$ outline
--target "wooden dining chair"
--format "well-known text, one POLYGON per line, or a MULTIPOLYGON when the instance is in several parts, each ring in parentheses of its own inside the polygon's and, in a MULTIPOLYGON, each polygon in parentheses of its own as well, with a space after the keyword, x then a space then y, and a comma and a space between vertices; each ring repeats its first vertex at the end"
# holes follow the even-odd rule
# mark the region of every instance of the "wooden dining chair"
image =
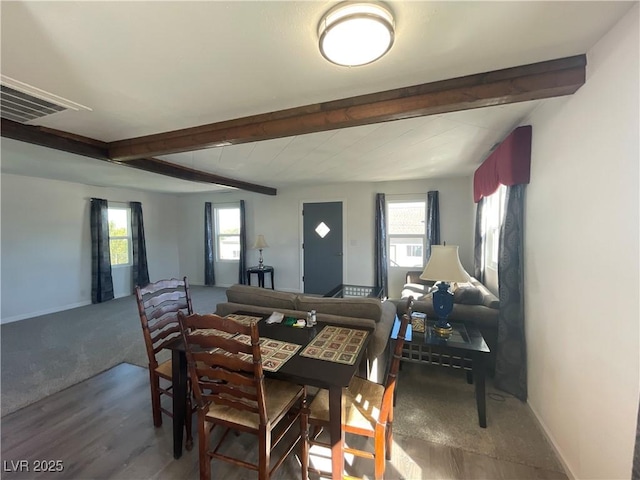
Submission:
MULTIPOLYGON (((383 385, 358 377, 354 377, 347 388, 343 389, 343 431, 347 434, 362 436, 374 439, 374 452, 349 447, 345 444, 343 452, 374 460, 374 475, 376 480, 383 479, 385 468, 385 459, 390 461, 392 449, 393 399, 406 332, 411 316, 413 299, 409 298, 401 318, 399 330, 385 384, 383 385)), ((321 389, 308 407, 302 410, 302 477, 307 480, 309 468, 309 447, 314 444, 330 448, 329 444, 318 441, 322 428, 329 426, 329 398, 327 390, 321 389), (309 435, 309 426, 315 427, 313 433, 309 435)))
MULTIPOLYGON (((151 399, 154 427, 162 426, 162 412, 173 418, 173 413, 162 406, 162 395, 173 398, 172 385, 172 363, 171 359, 162 362, 158 362, 158 353, 162 351, 168 343, 181 336, 178 318, 178 312, 193 313, 193 309, 188 280, 186 276, 182 280, 174 279, 166 279, 151 283, 143 287, 136 286, 135 293, 149 364, 151 399)), ((193 446, 192 432, 192 408, 190 383, 188 381, 185 418, 186 440, 186 447, 189 451, 193 446)))
POLYGON ((214 314, 202 315, 197 314, 189 315, 178 314, 185 344, 189 371, 197 404, 200 478, 209 480, 211 475, 211 459, 217 459, 256 471, 260 480, 268 480, 300 441, 299 433, 285 448, 284 452, 271 467, 271 451, 298 420, 306 394, 305 387, 279 380, 264 378, 257 322, 247 325, 214 314), (230 430, 257 435, 259 451, 257 464, 219 452, 230 430), (211 432, 217 424, 226 429, 214 447, 210 448, 211 432), (244 341, 235 335, 243 335, 244 341))

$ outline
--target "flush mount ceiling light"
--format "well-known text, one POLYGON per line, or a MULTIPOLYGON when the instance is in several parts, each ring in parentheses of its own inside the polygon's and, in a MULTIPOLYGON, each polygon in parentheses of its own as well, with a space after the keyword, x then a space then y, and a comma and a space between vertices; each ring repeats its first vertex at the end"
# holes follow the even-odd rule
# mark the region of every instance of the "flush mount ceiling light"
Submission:
POLYGON ((343 3, 338 5, 325 14, 320 23, 318 29, 320 51, 327 60, 335 64, 343 66, 356 66, 369 64, 383 56, 392 46, 394 39, 394 23, 391 11, 384 5, 377 3, 343 3))

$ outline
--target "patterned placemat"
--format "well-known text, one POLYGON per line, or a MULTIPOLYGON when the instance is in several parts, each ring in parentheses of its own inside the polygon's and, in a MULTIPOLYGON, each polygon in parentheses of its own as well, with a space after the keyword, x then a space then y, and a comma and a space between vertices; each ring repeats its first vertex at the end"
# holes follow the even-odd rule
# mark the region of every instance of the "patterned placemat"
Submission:
MULTIPOLYGON (((230 314, 225 317, 233 320, 244 325, 248 325, 252 322, 256 322, 260 321, 263 317, 258 317, 246 315, 230 314)), ((193 332, 203 335, 214 335, 219 336, 225 338, 230 338, 237 334, 224 332, 216 329, 197 329, 193 332)))
POLYGON ((351 365, 355 363, 359 352, 369 332, 362 330, 332 326, 325 326, 320 332, 304 349, 300 354, 301 356, 351 365))
MULTIPOLYGON (((295 344, 269 338, 261 337, 259 341, 262 359, 262 366, 264 370, 274 372, 280 369, 302 346, 295 344)), ((251 343, 251 337, 247 335, 238 335, 233 339, 248 345, 251 343)), ((240 354, 239 357, 244 361, 251 361, 252 354, 240 354)))
POLYGON ((197 329, 192 332, 192 334, 195 334, 207 336, 213 335, 218 336, 225 338, 230 338, 234 336, 236 334, 222 331, 215 329, 197 329))
POLYGON ((236 314, 230 314, 225 316, 225 318, 228 318, 240 323, 244 325, 248 325, 253 322, 258 322, 263 319, 261 318, 263 317, 246 315, 236 314))

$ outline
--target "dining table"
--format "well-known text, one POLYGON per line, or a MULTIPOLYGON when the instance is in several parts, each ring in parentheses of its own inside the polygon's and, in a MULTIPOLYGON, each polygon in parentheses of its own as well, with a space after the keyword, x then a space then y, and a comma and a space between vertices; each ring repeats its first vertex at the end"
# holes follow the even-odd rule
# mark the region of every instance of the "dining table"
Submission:
MULTIPOLYGON (((342 392, 349 384, 355 374, 364 372, 361 366, 373 329, 361 326, 338 325, 319 321, 312 327, 295 327, 277 323, 267 324, 266 319, 269 315, 241 311, 237 314, 259 317, 259 336, 300 345, 300 349, 276 371, 263 370, 266 377, 287 381, 298 384, 326 389, 329 393, 329 433, 330 437, 333 479, 342 479, 344 468, 344 437, 342 411, 342 392), (326 325, 365 331, 364 340, 353 364, 341 363, 301 355, 305 348, 326 325)), ((178 337, 166 347, 172 349, 173 419, 173 440, 174 458, 179 459, 182 454, 183 435, 186 407, 187 381, 187 364, 183 339, 178 337)))

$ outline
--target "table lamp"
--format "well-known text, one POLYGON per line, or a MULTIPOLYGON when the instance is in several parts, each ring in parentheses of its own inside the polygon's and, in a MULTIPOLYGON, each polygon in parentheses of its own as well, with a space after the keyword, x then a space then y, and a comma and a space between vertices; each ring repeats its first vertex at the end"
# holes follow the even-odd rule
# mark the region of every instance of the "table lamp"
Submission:
POLYGON ((268 248, 269 246, 266 241, 264 237, 264 235, 260 234, 261 235, 257 235, 256 239, 252 248, 255 249, 259 249, 259 268, 262 269, 264 268, 263 261, 263 257, 262 252, 264 248, 268 248))
POLYGON ((437 290, 432 293, 433 307, 438 319, 434 328, 435 332, 440 335, 446 336, 450 334, 453 329, 447 319, 453 308, 453 293, 449 290, 450 286, 450 282, 466 282, 470 281, 469 275, 462 266, 458 254, 458 246, 452 245, 433 245, 430 258, 423 272, 419 279, 441 282, 437 284, 437 290))

